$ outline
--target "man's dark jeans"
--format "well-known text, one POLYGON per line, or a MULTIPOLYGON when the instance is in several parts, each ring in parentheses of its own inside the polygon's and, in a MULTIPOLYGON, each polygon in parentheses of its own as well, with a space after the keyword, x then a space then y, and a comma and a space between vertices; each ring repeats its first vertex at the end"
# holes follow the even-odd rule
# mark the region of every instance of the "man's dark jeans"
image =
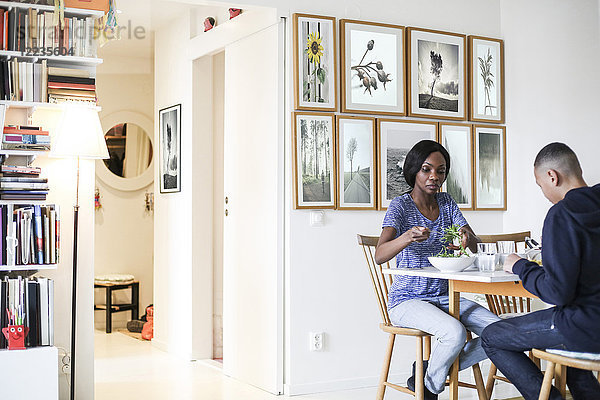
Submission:
MULTIPOLYGON (((554 325, 553 318, 555 308, 551 308, 496 322, 486 327, 482 333, 482 346, 493 363, 516 387, 526 400, 537 400, 543 379, 543 375, 536 365, 530 360, 524 352, 536 348, 545 349, 549 348, 567 350, 564 337, 554 325)), ((574 400, 600 400, 600 385, 591 371, 585 371, 568 367, 567 372, 567 384, 574 400)), ((558 390, 553 387, 549 400, 558 400, 562 399, 558 390)))

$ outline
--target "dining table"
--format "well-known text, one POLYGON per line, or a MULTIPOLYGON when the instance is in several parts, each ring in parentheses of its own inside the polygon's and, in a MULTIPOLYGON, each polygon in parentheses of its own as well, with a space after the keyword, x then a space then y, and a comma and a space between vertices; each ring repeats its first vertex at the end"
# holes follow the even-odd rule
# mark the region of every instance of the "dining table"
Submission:
MULTIPOLYGON (((477 268, 472 267, 460 272, 443 272, 431 266, 422 268, 383 268, 383 274, 415 276, 444 279, 448 279, 449 305, 449 314, 459 320, 460 310, 460 293, 468 293, 484 294, 532 298, 536 298, 536 296, 527 291, 523 286, 518 275, 501 271, 480 272, 477 268)), ((450 369, 449 376, 449 400, 458 400, 458 382, 459 362, 457 357, 450 369)), ((487 394, 483 391, 478 390, 479 400, 487 400, 487 394)))

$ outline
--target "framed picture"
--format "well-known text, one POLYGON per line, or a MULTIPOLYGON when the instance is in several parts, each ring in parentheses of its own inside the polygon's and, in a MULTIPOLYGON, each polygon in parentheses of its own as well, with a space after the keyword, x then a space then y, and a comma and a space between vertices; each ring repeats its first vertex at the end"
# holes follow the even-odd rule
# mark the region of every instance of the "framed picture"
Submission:
POLYGON ((405 115, 405 68, 404 45, 404 27, 395 25, 349 20, 340 20, 341 42, 341 55, 342 65, 341 74, 342 112, 373 113, 396 115, 405 115))
POLYGON ((411 190, 411 188, 405 180, 403 173, 403 167, 406 156, 409 150, 419 141, 427 139, 437 141, 437 122, 431 122, 385 119, 378 119, 378 164, 378 204, 380 209, 387 209, 392 199, 402 194, 411 190))
POLYGON ((473 197, 473 156, 472 127, 470 124, 450 123, 439 123, 440 142, 449 153, 451 161, 450 169, 445 182, 442 186, 442 190, 448 193, 462 210, 474 210, 473 197))
POLYGON ((504 44, 502 40, 475 36, 469 36, 469 54, 470 88, 470 119, 473 121, 503 123, 505 119, 504 116, 504 44))
POLYGON ((432 117, 441 119, 466 120, 466 35, 416 28, 407 28, 408 73, 408 112, 409 116, 432 117))
POLYGON ((376 158, 375 118, 364 117, 336 116, 336 123, 337 165, 339 170, 337 181, 338 198, 337 209, 376 209, 375 166, 376 158))
POLYGON ((293 14, 294 55, 294 72, 295 108, 301 110, 333 111, 337 110, 337 101, 336 88, 337 84, 336 45, 336 35, 335 18, 322 16, 302 14, 293 14))
POLYGON ((159 143, 160 165, 159 169, 160 179, 160 193, 181 192, 181 104, 159 110, 159 143))
POLYGON ((496 126, 474 125, 475 145, 475 156, 476 190, 475 197, 477 210, 507 210, 506 201, 507 196, 506 191, 506 146, 505 142, 506 134, 505 127, 501 126, 496 126))
POLYGON ((334 114, 319 114, 298 112, 293 114, 294 184, 295 189, 296 209, 314 209, 335 208, 336 202, 335 184, 336 180, 334 114))

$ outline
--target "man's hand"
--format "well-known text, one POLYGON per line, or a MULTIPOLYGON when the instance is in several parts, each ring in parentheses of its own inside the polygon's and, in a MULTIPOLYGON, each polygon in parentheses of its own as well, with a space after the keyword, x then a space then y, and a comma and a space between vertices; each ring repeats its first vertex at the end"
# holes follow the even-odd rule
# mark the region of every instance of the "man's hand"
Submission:
POLYGON ((513 273, 513 267, 515 263, 521 259, 518 255, 513 253, 514 254, 509 254, 506 258, 503 267, 504 271, 508 272, 509 273, 513 273))
POLYGON ((422 242, 428 239, 430 235, 430 231, 427 227, 415 226, 405 232, 411 242, 422 242))

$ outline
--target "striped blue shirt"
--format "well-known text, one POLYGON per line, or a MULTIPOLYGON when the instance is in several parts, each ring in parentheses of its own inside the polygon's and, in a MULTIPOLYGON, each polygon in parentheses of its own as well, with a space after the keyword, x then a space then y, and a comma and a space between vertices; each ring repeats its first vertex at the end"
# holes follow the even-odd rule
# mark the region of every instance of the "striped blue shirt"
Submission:
MULTIPOLYGON (((398 268, 419 268, 431 266, 427 257, 438 254, 445 246, 441 241, 444 229, 454 224, 460 227, 467 225, 467 221, 450 195, 446 193, 439 193, 435 195, 439 209, 439 217, 433 222, 421 214, 409 193, 393 198, 382 223, 382 227, 391 227, 395 229, 397 237, 415 226, 425 226, 431 231, 429 238, 423 242, 413 242, 396 256, 398 268)), ((396 275, 389 291, 388 309, 392 308, 403 301, 414 298, 425 298, 448 295, 448 281, 444 279, 396 275)))

